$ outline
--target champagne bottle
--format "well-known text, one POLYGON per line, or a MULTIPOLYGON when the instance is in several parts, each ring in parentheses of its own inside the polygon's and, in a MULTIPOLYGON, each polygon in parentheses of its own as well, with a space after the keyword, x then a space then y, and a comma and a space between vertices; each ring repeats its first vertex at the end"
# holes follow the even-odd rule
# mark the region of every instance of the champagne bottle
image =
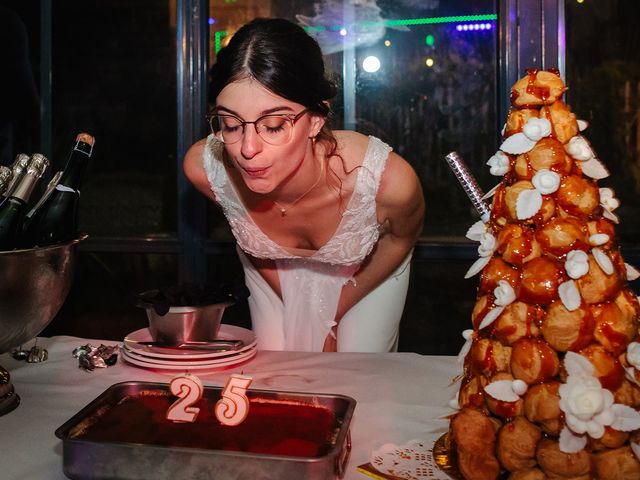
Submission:
POLYGON ((11 168, 4 166, 0 166, 0 194, 3 194, 6 190, 10 182, 13 175, 11 168))
POLYGON ((17 186, 25 172, 27 168, 30 161, 29 155, 22 153, 17 155, 15 160, 11 167, 12 171, 12 175, 11 180, 8 185, 4 193, 4 198, 9 197, 17 186))
POLYGON ((0 251, 12 249, 16 247, 23 219, 27 212, 29 199, 38 181, 42 176, 49 163, 46 157, 40 154, 33 154, 26 171, 10 196, 7 197, 0 207, 0 251))
POLYGON ((75 239, 78 235, 78 218, 80 191, 80 187, 89 159, 92 154, 94 139, 90 134, 80 133, 77 137, 65 167, 56 184, 54 179, 38 204, 28 213, 25 219, 20 245, 25 248, 50 245, 61 243, 75 239))

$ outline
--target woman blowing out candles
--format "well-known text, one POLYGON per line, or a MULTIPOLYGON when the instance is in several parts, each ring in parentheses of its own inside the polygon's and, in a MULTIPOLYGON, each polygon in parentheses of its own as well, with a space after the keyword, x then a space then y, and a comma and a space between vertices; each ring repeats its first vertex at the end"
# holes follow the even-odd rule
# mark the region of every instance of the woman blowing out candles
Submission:
POLYGON ((209 117, 212 134, 191 146, 184 159, 185 174, 197 189, 221 206, 235 236, 248 287, 252 325, 262 349, 320 351, 392 351, 397 349, 398 329, 408 287, 409 267, 413 247, 422 229, 424 202, 419 180, 409 164, 378 139, 350 131, 331 131, 326 124, 330 111, 329 102, 337 88, 326 78, 320 46, 300 27, 283 19, 257 19, 237 30, 227 47, 221 50, 210 72, 210 98, 215 104, 209 117))

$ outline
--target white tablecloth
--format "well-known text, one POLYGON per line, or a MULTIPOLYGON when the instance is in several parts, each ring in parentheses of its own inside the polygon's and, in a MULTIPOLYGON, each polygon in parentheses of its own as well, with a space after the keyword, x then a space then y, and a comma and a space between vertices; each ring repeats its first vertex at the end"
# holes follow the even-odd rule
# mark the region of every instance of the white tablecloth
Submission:
MULTIPOLYGON (((253 376, 252 388, 347 395, 356 399, 357 404, 351 426, 352 449, 345 480, 366 480, 366 476, 356 471, 358 465, 368 462, 370 452, 385 443, 402 444, 415 438, 433 442, 448 428, 445 416, 451 413, 447 403, 455 394, 455 388, 449 385, 458 371, 454 357, 420 355, 412 353, 311 353, 259 351, 256 357, 248 363, 214 373, 198 374, 206 386, 223 386, 231 372, 253 376)), ((42 480, 65 479, 62 469, 62 443, 54 434, 55 430, 111 385, 123 381, 169 382, 171 376, 130 366, 120 359, 117 365, 88 372, 78 368, 78 360, 72 357, 72 349, 87 343, 113 345, 118 342, 82 339, 75 337, 38 338, 38 344, 48 349, 49 359, 37 365, 15 360, 8 354, 0 355, 0 364, 10 372, 12 382, 21 399, 21 405, 16 410, 0 418, 0 478, 4 480, 42 480)))

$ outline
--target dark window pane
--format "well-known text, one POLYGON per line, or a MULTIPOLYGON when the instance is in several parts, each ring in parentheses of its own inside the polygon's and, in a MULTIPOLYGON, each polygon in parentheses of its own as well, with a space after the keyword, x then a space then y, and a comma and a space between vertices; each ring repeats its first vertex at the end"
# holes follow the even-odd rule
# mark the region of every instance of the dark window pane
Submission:
POLYGON ((52 19, 53 147, 52 172, 63 168, 72 140, 77 132, 87 130, 96 136, 96 150, 83 188, 81 207, 81 229, 93 236, 134 236, 154 234, 173 234, 176 230, 176 131, 175 4, 171 2, 96 0, 68 0, 52 3, 52 19))
POLYGON ((640 205, 637 200, 640 192, 640 32, 634 20, 637 16, 637 3, 632 1, 591 0, 583 3, 572 1, 566 3, 567 73, 567 100, 578 117, 588 121, 590 126, 583 134, 591 143, 598 157, 610 170, 611 176, 599 182, 600 187, 612 187, 622 204, 615 212, 622 219, 616 230, 623 244, 638 244, 640 227, 640 205))

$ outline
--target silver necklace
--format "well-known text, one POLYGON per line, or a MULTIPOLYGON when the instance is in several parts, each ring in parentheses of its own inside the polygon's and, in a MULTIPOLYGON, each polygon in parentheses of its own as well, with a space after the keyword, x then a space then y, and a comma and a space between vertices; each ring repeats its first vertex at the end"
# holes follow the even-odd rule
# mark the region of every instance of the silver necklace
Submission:
POLYGON ((298 197, 286 207, 283 206, 279 203, 272 199, 273 204, 278 208, 280 212, 282 217, 286 216, 287 211, 295 206, 295 204, 307 195, 317 186, 321 179, 324 168, 324 166, 321 162, 321 168, 318 177, 308 190, 307 190, 298 197))

